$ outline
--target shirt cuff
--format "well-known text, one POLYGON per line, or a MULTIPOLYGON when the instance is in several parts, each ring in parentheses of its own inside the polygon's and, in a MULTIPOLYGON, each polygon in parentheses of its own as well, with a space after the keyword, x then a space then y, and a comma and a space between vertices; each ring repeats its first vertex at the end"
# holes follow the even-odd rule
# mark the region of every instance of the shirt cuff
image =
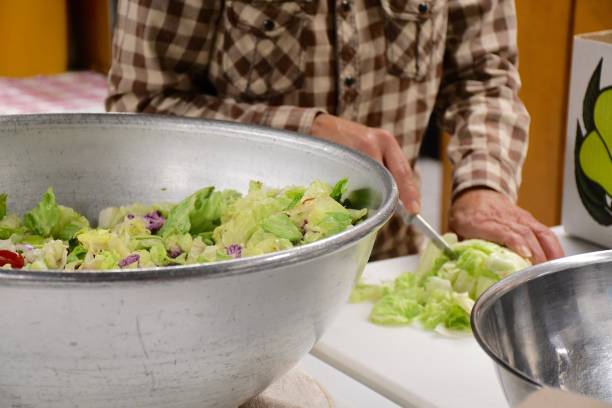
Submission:
POLYGON ((278 106, 274 107, 270 107, 266 112, 262 121, 262 125, 268 126, 273 128, 289 130, 309 135, 315 118, 320 113, 325 113, 324 110, 317 108, 305 108, 290 106, 278 106))
POLYGON ((469 188, 478 187, 486 187, 502 193, 512 201, 516 203, 521 176, 520 171, 505 163, 500 159, 493 157, 487 153, 475 152, 463 158, 453 171, 453 178, 452 199, 454 200, 459 193, 469 188))

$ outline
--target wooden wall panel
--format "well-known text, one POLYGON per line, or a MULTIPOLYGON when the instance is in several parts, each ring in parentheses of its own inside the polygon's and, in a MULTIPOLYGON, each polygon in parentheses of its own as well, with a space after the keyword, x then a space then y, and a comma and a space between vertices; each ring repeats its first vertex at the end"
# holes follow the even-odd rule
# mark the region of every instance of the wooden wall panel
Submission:
POLYGON ((68 63, 67 10, 65 0, 0 0, 0 76, 24 77, 28 76, 60 73, 66 70, 68 63))
POLYGON ((441 139, 440 147, 441 151, 440 153, 443 168, 442 175, 442 201, 440 206, 441 212, 440 221, 441 219, 440 228, 442 232, 449 232, 448 223, 448 213, 451 201, 450 201, 452 185, 452 168, 446 151, 449 141, 449 137, 448 133, 444 132, 440 135, 441 139))
POLYGON ((69 0, 69 6, 71 17, 71 31, 74 50, 74 58, 73 65, 80 69, 89 69, 97 71, 101 73, 106 73, 110 67, 111 61, 111 41, 112 35, 111 31, 110 0, 69 0))
POLYGON ((523 181, 519 194, 519 204, 531 212, 537 219, 550 226, 559 224, 560 218, 563 170, 563 158, 566 134, 565 130, 567 102, 567 89, 571 56, 571 49, 573 5, 571 0, 517 0, 518 38, 520 60, 519 65, 523 87, 520 95, 532 117, 529 150, 523 173, 523 181))
POLYGON ((577 34, 585 33, 609 29, 612 29, 612 1, 608 0, 575 0, 575 14, 573 32, 577 34))

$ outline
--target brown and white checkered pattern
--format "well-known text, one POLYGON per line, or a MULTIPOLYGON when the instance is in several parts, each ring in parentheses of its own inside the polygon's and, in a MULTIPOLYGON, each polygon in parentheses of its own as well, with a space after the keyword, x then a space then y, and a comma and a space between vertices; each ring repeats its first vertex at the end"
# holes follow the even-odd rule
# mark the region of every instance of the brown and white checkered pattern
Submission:
MULTIPOLYGON (((397 136, 408 159, 414 164, 431 112, 439 110, 443 126, 452 136, 448 154, 454 166, 454 194, 473 186, 486 186, 502 192, 515 200, 527 146, 528 115, 517 95, 520 83, 517 71, 516 28, 513 0, 208 0, 119 0, 118 23, 113 42, 113 64, 109 75, 110 93, 107 102, 107 110, 149 112, 240 121, 307 133, 317 112, 326 112, 373 127, 385 128, 397 136)), ((412 232, 393 219, 380 234, 374 257, 396 256, 414 252, 416 245, 412 232)))

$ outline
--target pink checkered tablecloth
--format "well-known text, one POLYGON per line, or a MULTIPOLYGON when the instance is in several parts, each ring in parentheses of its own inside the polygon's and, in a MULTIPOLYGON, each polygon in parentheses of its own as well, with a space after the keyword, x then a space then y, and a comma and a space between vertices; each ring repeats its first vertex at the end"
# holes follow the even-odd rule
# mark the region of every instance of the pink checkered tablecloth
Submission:
POLYGON ((7 114, 42 113, 81 112, 104 112, 104 100, 107 92, 105 75, 88 71, 81 72, 71 72, 55 75, 30 77, 26 78, 12 78, 0 77, 0 115, 7 114))

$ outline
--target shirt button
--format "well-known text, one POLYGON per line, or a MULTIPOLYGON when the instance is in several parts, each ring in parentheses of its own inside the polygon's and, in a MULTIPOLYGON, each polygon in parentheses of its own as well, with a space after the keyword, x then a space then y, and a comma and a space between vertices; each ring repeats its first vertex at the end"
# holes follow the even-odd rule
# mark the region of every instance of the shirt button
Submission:
POLYGON ((347 76, 344 80, 344 82, 345 86, 350 87, 354 85, 356 81, 355 80, 352 76, 347 76))
POLYGON ((269 19, 266 19, 263 23, 263 27, 265 31, 270 31, 274 30, 275 26, 275 22, 269 19))
POLYGON ((349 0, 342 0, 340 4, 343 11, 345 12, 349 12, 351 9, 351 4, 349 0))
POLYGON ((418 9, 419 13, 423 14, 427 13, 429 8, 427 4, 425 3, 421 3, 418 5, 418 9))

